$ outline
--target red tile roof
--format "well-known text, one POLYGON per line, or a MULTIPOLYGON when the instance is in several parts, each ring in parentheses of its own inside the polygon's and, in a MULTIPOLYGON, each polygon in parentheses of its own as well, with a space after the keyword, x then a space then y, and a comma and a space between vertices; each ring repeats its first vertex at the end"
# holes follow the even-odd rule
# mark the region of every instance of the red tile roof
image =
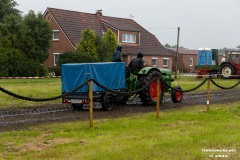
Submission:
MULTIPOLYGON (((183 54, 192 54, 192 55, 196 54, 197 55, 198 54, 198 50, 188 49, 179 48, 178 51, 178 53, 183 54)), ((169 48, 169 50, 171 50, 175 52, 176 54, 176 48, 169 48)))
POLYGON ((140 45, 122 44, 123 50, 123 54, 137 54, 139 51, 146 55, 152 55, 173 56, 166 48, 164 48, 161 44, 156 37, 141 26, 131 19, 120 18, 105 16, 100 16, 96 14, 85 13, 81 12, 65 10, 52 8, 46 8, 52 15, 64 32, 74 46, 78 43, 81 37, 81 32, 88 27, 95 31, 96 35, 102 36, 102 31, 106 31, 106 27, 104 23, 111 26, 116 29, 122 31, 131 31, 140 32, 140 45))

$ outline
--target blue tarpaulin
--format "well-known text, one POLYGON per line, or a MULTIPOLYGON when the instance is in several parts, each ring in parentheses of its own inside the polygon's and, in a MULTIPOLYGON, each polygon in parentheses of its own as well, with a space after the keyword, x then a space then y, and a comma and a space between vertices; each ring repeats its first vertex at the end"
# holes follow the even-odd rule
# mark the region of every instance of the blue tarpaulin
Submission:
MULTIPOLYGON (((94 79, 95 80, 101 84, 109 89, 114 90, 119 90, 124 89, 126 88, 125 73, 125 63, 123 62, 106 62, 104 63, 82 63, 66 64, 62 64, 61 68, 62 72, 61 78, 62 82, 62 92, 68 92, 74 89, 79 86, 85 82, 90 78, 94 79)), ((93 84, 93 91, 95 92, 99 91, 103 91, 105 90, 95 84, 93 84)), ((77 91, 78 92, 88 92, 88 85, 85 85, 84 87, 77 91)))

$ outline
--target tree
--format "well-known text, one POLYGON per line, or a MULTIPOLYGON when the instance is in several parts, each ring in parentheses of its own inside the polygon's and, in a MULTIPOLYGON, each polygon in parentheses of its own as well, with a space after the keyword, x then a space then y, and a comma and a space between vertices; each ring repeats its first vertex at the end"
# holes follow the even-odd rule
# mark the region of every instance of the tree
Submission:
POLYGON ((18 4, 13 0, 0 0, 0 23, 3 20, 6 15, 12 15, 20 17, 20 11, 14 7, 18 4))
POLYGON ((104 52, 102 44, 102 37, 98 35, 96 35, 95 46, 96 44, 99 59, 100 62, 103 62, 104 58, 103 56, 104 52))
POLYGON ((95 44, 96 40, 96 36, 94 31, 92 29, 88 28, 87 29, 82 31, 82 38, 81 38, 79 43, 77 45, 76 50, 82 53, 88 54, 96 58, 100 58, 98 57, 97 48, 95 44))
POLYGON ((42 65, 43 62, 47 59, 48 55, 48 50, 50 46, 51 38, 51 29, 49 25, 39 12, 38 16, 32 11, 28 12, 30 13, 24 17, 21 17, 20 13, 21 12, 14 8, 16 4, 13 0, 0 0, 0 50, 1 54, 0 61, 0 75, 5 76, 43 76, 46 71, 42 65))
POLYGON ((118 44, 118 41, 116 36, 111 30, 107 30, 109 31, 106 31, 102 38, 102 53, 101 57, 103 57, 102 60, 103 61, 112 61, 112 55, 114 51, 114 50, 118 44))
POLYGON ((25 29, 23 25, 21 17, 15 16, 12 14, 4 16, 4 17, 0 24, 0 46, 5 47, 21 49, 19 47, 21 39, 22 39, 23 35, 25 35, 25 29))
MULTIPOLYGON (((177 48, 177 47, 176 43, 175 45, 169 45, 167 42, 164 46, 164 47, 169 48, 177 48)), ((179 46, 179 48, 185 49, 187 49, 182 46, 179 46)))
POLYGON ((170 46, 167 42, 164 46, 164 47, 169 48, 171 48, 171 44, 170 46))
POLYGON ((240 45, 239 45, 235 48, 240 48, 240 45))
POLYGON ((43 17, 41 13, 36 14, 32 11, 28 11, 30 12, 24 17, 24 23, 26 26, 26 35, 25 40, 24 38, 22 42, 23 42, 21 50, 26 54, 28 58, 33 59, 41 63, 43 63, 48 57, 49 53, 48 52, 49 47, 50 49, 52 32, 50 25, 49 27, 49 24, 43 17))

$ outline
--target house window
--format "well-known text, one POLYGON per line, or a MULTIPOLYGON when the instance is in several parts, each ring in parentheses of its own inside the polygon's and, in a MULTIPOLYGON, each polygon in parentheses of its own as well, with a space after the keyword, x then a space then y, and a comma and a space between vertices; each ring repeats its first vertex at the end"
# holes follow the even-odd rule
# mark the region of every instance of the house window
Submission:
POLYGON ((122 42, 129 43, 136 43, 136 35, 134 34, 122 34, 122 42))
POLYGON ((158 61, 157 62, 158 58, 152 58, 152 67, 157 67, 158 61))
POLYGON ((53 40, 55 41, 59 40, 59 30, 53 30, 53 40))
POLYGON ((60 53, 53 53, 54 57, 54 66, 57 66, 58 65, 59 57, 60 53))
POLYGON ((190 66, 193 66, 193 57, 190 57, 190 66))
POLYGON ((163 58, 163 67, 168 67, 169 63, 169 58, 163 58))

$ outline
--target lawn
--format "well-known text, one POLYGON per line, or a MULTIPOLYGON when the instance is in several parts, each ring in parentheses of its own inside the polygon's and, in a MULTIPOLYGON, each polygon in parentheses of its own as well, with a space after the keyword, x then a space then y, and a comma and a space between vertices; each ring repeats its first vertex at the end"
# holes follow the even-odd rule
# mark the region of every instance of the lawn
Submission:
MULTIPOLYGON (((94 127, 89 129, 89 122, 84 122, 80 121, 68 123, 41 125, 33 126, 23 130, 3 132, 0 133, 0 159, 88 159, 93 160, 104 159, 161 159, 165 160, 180 159, 195 159, 193 160, 207 159, 211 157, 223 156, 229 159, 240 159, 239 148, 240 150, 240 125, 239 121, 240 117, 240 101, 233 104, 211 105, 210 112, 204 112, 207 106, 194 106, 175 109, 161 110, 159 118, 156 118, 155 113, 141 114, 124 118, 114 119, 94 120, 94 127)), ((15 93, 25 96, 43 98, 53 97, 61 94, 61 80, 57 78, 47 79, 16 79, 6 80, 0 79, 0 86, 15 93)), ((33 106, 52 103, 61 103, 60 99, 55 101, 40 103, 21 100, 12 97, 0 92, 0 108, 10 107, 33 106)), ((184 90, 193 88, 204 80, 193 77, 182 77, 175 81, 173 85, 180 85, 184 90)), ((230 80, 216 79, 215 81, 220 85, 227 87, 236 84, 239 80, 230 80)), ((205 84, 196 91, 206 91, 207 85, 205 84)), ((211 86, 211 90, 217 90, 218 88, 211 86)))
MULTIPOLYGON (((14 93, 18 94, 22 96, 36 98, 45 98, 54 97, 60 95, 61 95, 61 79, 59 78, 47 78, 43 79, 0 79, 0 87, 1 87, 14 93)), ((46 104, 61 103, 61 99, 55 100, 56 101, 44 102, 35 102, 18 99, 8 95, 0 91, 0 107, 2 108, 11 107, 32 106, 46 104)))
POLYGON ((94 120, 94 127, 89 129, 89 123, 80 121, 68 123, 54 124, 33 126, 21 131, 10 131, 0 133, 0 156, 3 159, 72 159, 103 160, 117 160, 128 159, 137 160, 141 159, 172 160, 182 159, 193 160, 198 160, 207 159, 211 157, 228 157, 223 159, 240 159, 240 125, 239 121, 240 117, 240 102, 224 105, 211 105, 211 111, 205 112, 205 106, 198 106, 186 107, 175 109, 161 110, 160 117, 156 118, 155 113, 140 114, 123 118, 113 119, 94 120))
MULTIPOLYGON (((0 87, 1 87, 15 93, 26 97, 39 98, 47 98, 54 97, 60 95, 61 95, 61 79, 59 78, 46 78, 44 79, 0 79, 0 87)), ((2 108, 13 107, 32 106, 46 104, 50 104, 61 103, 61 99, 45 102, 35 102, 18 99, 10 96, 0 91, 0 107, 2 108)), ((183 90, 188 90, 193 88, 199 85, 204 79, 205 78, 199 79, 195 77, 182 77, 181 75, 181 77, 177 79, 173 82, 172 86, 178 85, 182 87, 183 90)), ((215 82, 220 85, 225 87, 229 87, 234 85, 235 84, 240 80, 238 79, 232 79, 228 80, 222 79, 214 79, 215 82)), ((195 91, 206 91, 207 89, 207 83, 206 83, 198 89, 195 91)), ((222 90, 215 86, 214 86, 211 82, 211 90, 222 90)), ((236 87, 240 89, 240 84, 236 87)))

